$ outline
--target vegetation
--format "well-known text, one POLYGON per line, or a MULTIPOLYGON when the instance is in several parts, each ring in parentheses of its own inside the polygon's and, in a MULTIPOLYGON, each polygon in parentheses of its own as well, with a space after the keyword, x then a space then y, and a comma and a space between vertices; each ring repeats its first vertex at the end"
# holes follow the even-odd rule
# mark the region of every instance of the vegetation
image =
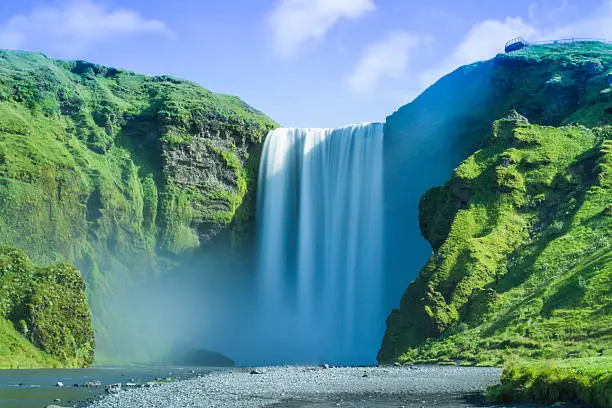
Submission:
POLYGON ((501 384, 489 389, 487 396, 490 400, 501 402, 513 401, 517 400, 538 402, 575 401, 579 403, 604 408, 612 406, 612 357, 607 357, 594 358, 573 359, 565 360, 550 360, 543 362, 515 362, 505 367, 501 378, 501 384))
POLYGON ((258 158, 250 155, 276 123, 235 97, 215 94, 193 83, 168 76, 149 77, 81 61, 56 61, 39 54, 0 50, 0 244, 20 248, 42 266, 65 261, 77 265, 86 279, 98 337, 102 345, 107 334, 103 322, 106 318, 104 302, 116 281, 126 284, 143 277, 154 276, 174 265, 178 255, 201 248, 224 231, 244 231, 233 235, 246 240, 252 218, 234 216, 242 206, 250 207, 256 185, 248 169, 258 158))
POLYGON ((93 364, 95 341, 91 315, 85 293, 85 283, 78 270, 67 264, 60 264, 42 268, 35 266, 23 252, 12 248, 0 247, 0 368, 67 367, 85 367, 93 364))
POLYGON ((533 46, 460 68, 443 78, 387 119, 385 133, 387 183, 396 186, 410 180, 410 188, 387 191, 385 213, 394 215, 386 227, 388 238, 385 246, 389 265, 413 280, 398 308, 388 318, 388 329, 378 358, 384 362, 433 362, 453 364, 501 365, 513 355, 536 359, 607 355, 610 342, 610 293, 609 216, 609 189, 603 169, 610 155, 605 155, 603 128, 612 125, 612 45, 595 42, 533 46), (493 122, 514 110, 537 126, 518 123, 490 131, 493 122), (413 221, 419 206, 421 233, 426 236, 435 253, 429 260, 413 221), (430 188, 447 182, 451 173, 453 178, 444 187, 430 188), (414 250, 406 257, 406 248, 414 250))
POLYGON ((391 314, 380 358, 384 361, 423 362, 456 361, 465 364, 500 365, 511 356, 527 358, 555 358, 609 355, 612 342, 612 285, 612 219, 608 214, 608 207, 612 200, 612 151, 612 128, 590 129, 582 126, 546 127, 531 125, 517 113, 496 122, 486 148, 477 152, 459 166, 446 186, 430 190, 421 201, 421 226, 424 234, 436 251, 417 279, 411 284, 402 300, 400 309, 391 314))
MULTIPOLYGON (((408 173, 423 175, 410 180, 414 190, 424 192, 419 205, 419 225, 435 252, 402 297, 401 306, 390 314, 379 358, 380 362, 457 364, 466 365, 507 365, 502 386, 490 392, 498 400, 520 399, 533 400, 577 399, 609 407, 610 348, 612 344, 612 220, 611 157, 612 93, 612 45, 595 42, 534 46, 457 69, 387 119, 385 138, 388 151, 395 156, 386 173, 397 176, 386 181, 399 184, 408 173), (442 180, 442 174, 453 171, 452 179, 442 187, 430 188, 433 180, 442 180), (514 113, 504 119, 491 123, 514 109, 514 113), (431 162, 429 169, 416 167, 431 162)), ((406 260, 404 241, 416 245, 416 238, 404 239, 412 225, 394 217, 391 229, 391 258, 417 265, 422 260, 406 260)), ((407 209, 390 206, 386 211, 396 214, 407 209)), ((386 202, 406 203, 393 196, 386 202)))

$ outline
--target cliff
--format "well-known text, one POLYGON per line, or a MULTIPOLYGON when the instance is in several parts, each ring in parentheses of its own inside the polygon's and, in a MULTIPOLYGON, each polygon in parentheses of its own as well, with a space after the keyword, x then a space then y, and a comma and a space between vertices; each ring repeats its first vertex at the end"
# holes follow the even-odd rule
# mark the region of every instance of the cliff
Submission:
POLYGON ((462 361, 466 364, 499 364, 511 354, 534 357, 591 356, 609 352, 610 280, 610 227, 609 140, 612 121, 612 46, 600 43, 577 43, 564 45, 534 46, 461 68, 445 77, 387 120, 386 182, 407 187, 388 191, 387 212, 390 216, 388 245, 391 274, 411 282, 398 308, 390 314, 379 361, 427 362, 462 361), (434 254, 427 260, 417 230, 428 240, 434 254), (442 184, 452 173, 451 179, 442 187, 430 189, 431 185, 442 184), (515 109, 511 117, 491 123, 515 109), (413 273, 426 263, 418 276, 413 273))
POLYGON ((534 124, 554 126, 576 123, 589 127, 612 125, 612 45, 594 42, 580 42, 567 44, 530 46, 517 52, 499 55, 493 59, 461 67, 438 81, 413 101, 387 118, 385 130, 385 185, 397 188, 385 188, 386 213, 389 221, 386 226, 386 274, 392 277, 387 297, 395 302, 388 307, 395 307, 404 290, 426 262, 431 252, 426 242, 422 240, 418 222, 418 204, 422 195, 433 186, 444 184, 458 164, 476 151, 483 148, 492 123, 514 109, 534 124))
POLYGON ((468 158, 456 168, 450 181, 444 186, 431 189, 422 197, 420 205, 420 224, 423 235, 430 243, 435 252, 416 280, 411 283, 402 299, 400 308, 391 314, 379 359, 383 361, 434 362, 459 360, 468 363, 499 364, 513 354, 525 357, 547 358, 573 356, 589 357, 610 353, 612 318, 610 313, 612 290, 609 284, 612 270, 612 127, 590 128, 582 126, 547 127, 532 125, 517 113, 495 122, 486 147, 468 158))
POLYGON ((277 124, 236 97, 212 93, 193 83, 168 76, 151 77, 80 61, 57 61, 35 53, 0 51, 0 244, 21 248, 35 261, 45 265, 58 262, 71 262, 81 270, 85 278, 99 336, 106 336, 102 321, 112 281, 129 282, 153 276, 170 269, 183 255, 200 251, 219 242, 240 251, 247 250, 253 228, 255 191, 259 153, 264 135, 277 124))

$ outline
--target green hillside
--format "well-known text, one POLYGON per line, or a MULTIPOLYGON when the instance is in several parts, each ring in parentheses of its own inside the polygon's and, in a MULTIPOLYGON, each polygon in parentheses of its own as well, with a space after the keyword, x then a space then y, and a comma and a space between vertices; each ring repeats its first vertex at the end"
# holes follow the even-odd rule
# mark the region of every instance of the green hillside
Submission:
MULTIPOLYGON (((385 130, 385 185, 394 187, 385 189, 386 239, 386 275, 398 280, 388 289, 393 302, 389 307, 395 307, 409 283, 414 280, 431 255, 431 247, 421 238, 418 209, 421 197, 433 186, 445 184, 457 166, 477 151, 486 147, 486 139, 494 121, 505 116, 513 110, 528 118, 532 124, 557 127, 572 124, 579 124, 589 127, 612 125, 612 44, 593 42, 576 42, 567 44, 533 45, 516 52, 501 54, 490 60, 464 66, 439 80, 414 100, 387 118, 385 130)), ((395 354, 395 350, 384 350, 386 356, 395 354)))
POLYGON ((168 76, 151 77, 80 61, 56 61, 39 54, 0 50, 0 244, 23 249, 34 261, 44 265, 59 262, 73 262, 82 272, 87 282, 98 338, 105 339, 105 305, 112 281, 126 283, 169 270, 182 254, 199 251, 212 242, 221 242, 238 250, 248 246, 253 223, 257 165, 263 136, 277 124, 264 115, 233 96, 214 94, 193 83, 168 76))
POLYGON ((484 148, 461 163, 446 186, 431 189, 423 196, 420 206, 422 233, 436 251, 416 280, 408 288, 398 310, 394 310, 388 320, 388 328, 379 357, 381 361, 420 362, 455 362, 494 365, 501 364, 510 356, 533 358, 556 358, 607 355, 612 352, 612 146, 612 127, 588 129, 582 126, 546 127, 531 125, 517 113, 496 122, 484 148))

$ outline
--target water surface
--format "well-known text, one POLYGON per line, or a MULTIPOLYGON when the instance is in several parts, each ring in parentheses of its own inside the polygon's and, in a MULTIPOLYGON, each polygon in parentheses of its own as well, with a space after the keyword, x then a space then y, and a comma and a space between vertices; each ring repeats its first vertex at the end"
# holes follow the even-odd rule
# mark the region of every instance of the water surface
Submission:
POLYGON ((201 368, 175 367, 100 367, 84 369, 44 369, 22 370, 0 370, 0 408, 30 408, 45 407, 51 404, 63 406, 85 406, 86 402, 97 398, 104 393, 104 385, 116 383, 124 384, 128 382, 141 383, 152 381, 156 378, 163 379, 185 379, 208 373, 215 369, 201 368), (103 384, 102 388, 86 388, 81 386, 88 381, 99 381, 103 384), (62 382, 65 387, 56 387, 57 382, 62 382))

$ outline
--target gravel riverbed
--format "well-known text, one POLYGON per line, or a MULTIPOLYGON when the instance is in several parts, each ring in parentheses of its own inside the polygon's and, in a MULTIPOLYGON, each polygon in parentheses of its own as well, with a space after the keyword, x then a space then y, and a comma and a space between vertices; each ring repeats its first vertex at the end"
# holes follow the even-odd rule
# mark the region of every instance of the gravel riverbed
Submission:
POLYGON ((486 406, 477 396, 489 386, 499 382, 500 370, 494 368, 432 366, 400 367, 369 367, 333 368, 288 366, 256 369, 258 375, 245 368, 216 371, 201 377, 151 388, 130 389, 115 395, 108 395, 89 408, 177 408, 200 407, 212 408, 219 407, 286 407, 290 408, 307 407, 311 408, 342 407, 425 407, 454 408, 486 406))

